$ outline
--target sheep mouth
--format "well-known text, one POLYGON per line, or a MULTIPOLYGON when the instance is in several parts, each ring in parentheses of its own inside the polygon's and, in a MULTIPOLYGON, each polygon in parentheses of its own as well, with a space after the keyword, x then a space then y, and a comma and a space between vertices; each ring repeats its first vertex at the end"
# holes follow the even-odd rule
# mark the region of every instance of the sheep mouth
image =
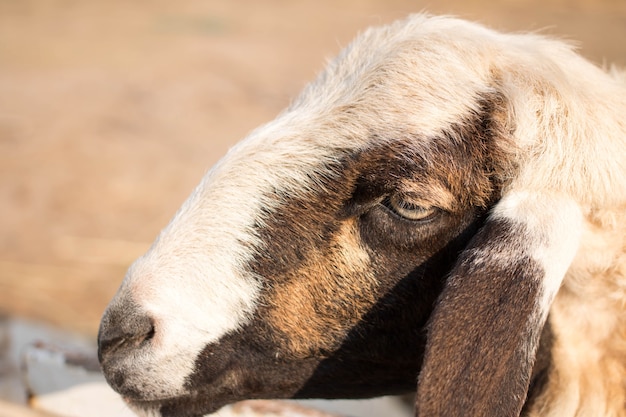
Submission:
POLYGON ((287 383, 279 384, 288 394, 272 389, 272 385, 265 373, 257 374, 251 374, 245 371, 246 367, 238 366, 232 366, 225 369, 217 375, 213 375, 208 379, 194 380, 193 376, 188 377, 187 392, 183 394, 158 398, 143 399, 139 396, 127 395, 122 397, 129 408, 142 417, 201 417, 215 412, 225 406, 242 400, 268 398, 286 398, 291 396, 299 389, 303 382, 298 380, 287 383))
POLYGON ((128 397, 122 397, 129 408, 140 416, 149 417, 200 417, 215 412, 224 406, 229 402, 215 402, 197 401, 203 396, 199 391, 181 396, 164 398, 151 400, 139 400, 128 397), (202 403, 202 407, 198 406, 202 403))

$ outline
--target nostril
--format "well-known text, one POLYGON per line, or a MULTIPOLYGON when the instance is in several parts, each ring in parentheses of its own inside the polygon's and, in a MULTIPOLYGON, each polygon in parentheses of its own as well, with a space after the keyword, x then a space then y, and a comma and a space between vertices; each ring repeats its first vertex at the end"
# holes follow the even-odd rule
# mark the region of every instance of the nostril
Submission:
POLYGON ((108 356, 121 353, 128 353, 154 337, 155 333, 154 321, 146 315, 140 314, 117 314, 109 310, 103 318, 101 324, 98 336, 98 356, 101 363, 108 356))
POLYGON ((148 341, 152 339, 154 337, 155 333, 155 328, 153 323, 151 323, 151 328, 145 336, 145 337, 144 341, 148 341))
POLYGON ((111 338, 106 338, 100 337, 98 341, 98 350, 100 362, 102 362, 103 355, 113 352, 126 343, 126 338, 122 336, 111 338))

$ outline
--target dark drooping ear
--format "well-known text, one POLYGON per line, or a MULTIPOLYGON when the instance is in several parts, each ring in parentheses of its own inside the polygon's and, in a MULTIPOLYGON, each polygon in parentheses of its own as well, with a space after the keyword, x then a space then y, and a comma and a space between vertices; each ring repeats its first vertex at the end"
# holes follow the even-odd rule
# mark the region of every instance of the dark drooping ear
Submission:
POLYGON ((550 307, 577 250, 582 226, 582 215, 577 204, 567 198, 539 192, 514 191, 506 193, 494 208, 488 220, 461 254, 447 281, 433 313, 428 330, 428 339, 422 370, 419 377, 416 401, 416 416, 425 417, 496 416, 500 417, 519 416, 525 400, 538 342, 550 307))

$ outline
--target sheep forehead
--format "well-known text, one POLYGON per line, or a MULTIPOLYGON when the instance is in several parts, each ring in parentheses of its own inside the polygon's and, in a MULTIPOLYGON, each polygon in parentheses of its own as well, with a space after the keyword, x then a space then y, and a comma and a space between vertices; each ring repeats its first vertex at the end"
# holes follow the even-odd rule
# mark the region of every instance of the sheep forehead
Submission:
POLYGON ((492 91, 490 86, 493 82, 495 50, 502 47, 501 35, 477 25, 449 18, 428 19, 424 16, 416 16, 386 27, 370 29, 355 39, 300 96, 290 108, 302 108, 332 117, 334 111, 350 108, 358 115, 360 121, 377 126, 394 122, 430 136, 466 114, 467 109, 475 105, 479 95, 492 91))

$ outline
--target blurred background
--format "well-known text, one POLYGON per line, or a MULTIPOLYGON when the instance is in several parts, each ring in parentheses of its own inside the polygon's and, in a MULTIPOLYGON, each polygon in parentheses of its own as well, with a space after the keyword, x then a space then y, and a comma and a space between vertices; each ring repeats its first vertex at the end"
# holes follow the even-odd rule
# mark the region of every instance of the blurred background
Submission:
POLYGON ((129 264, 144 251, 207 170, 230 146, 255 127, 273 118, 324 65, 361 30, 419 11, 453 14, 508 31, 539 31, 577 42, 583 55, 601 65, 613 63, 626 67, 626 0, 431 0, 313 0, 307 1, 267 0, 184 0, 170 1, 0 0, 0 313, 40 321, 91 337, 96 334, 100 315, 122 279, 129 264))

